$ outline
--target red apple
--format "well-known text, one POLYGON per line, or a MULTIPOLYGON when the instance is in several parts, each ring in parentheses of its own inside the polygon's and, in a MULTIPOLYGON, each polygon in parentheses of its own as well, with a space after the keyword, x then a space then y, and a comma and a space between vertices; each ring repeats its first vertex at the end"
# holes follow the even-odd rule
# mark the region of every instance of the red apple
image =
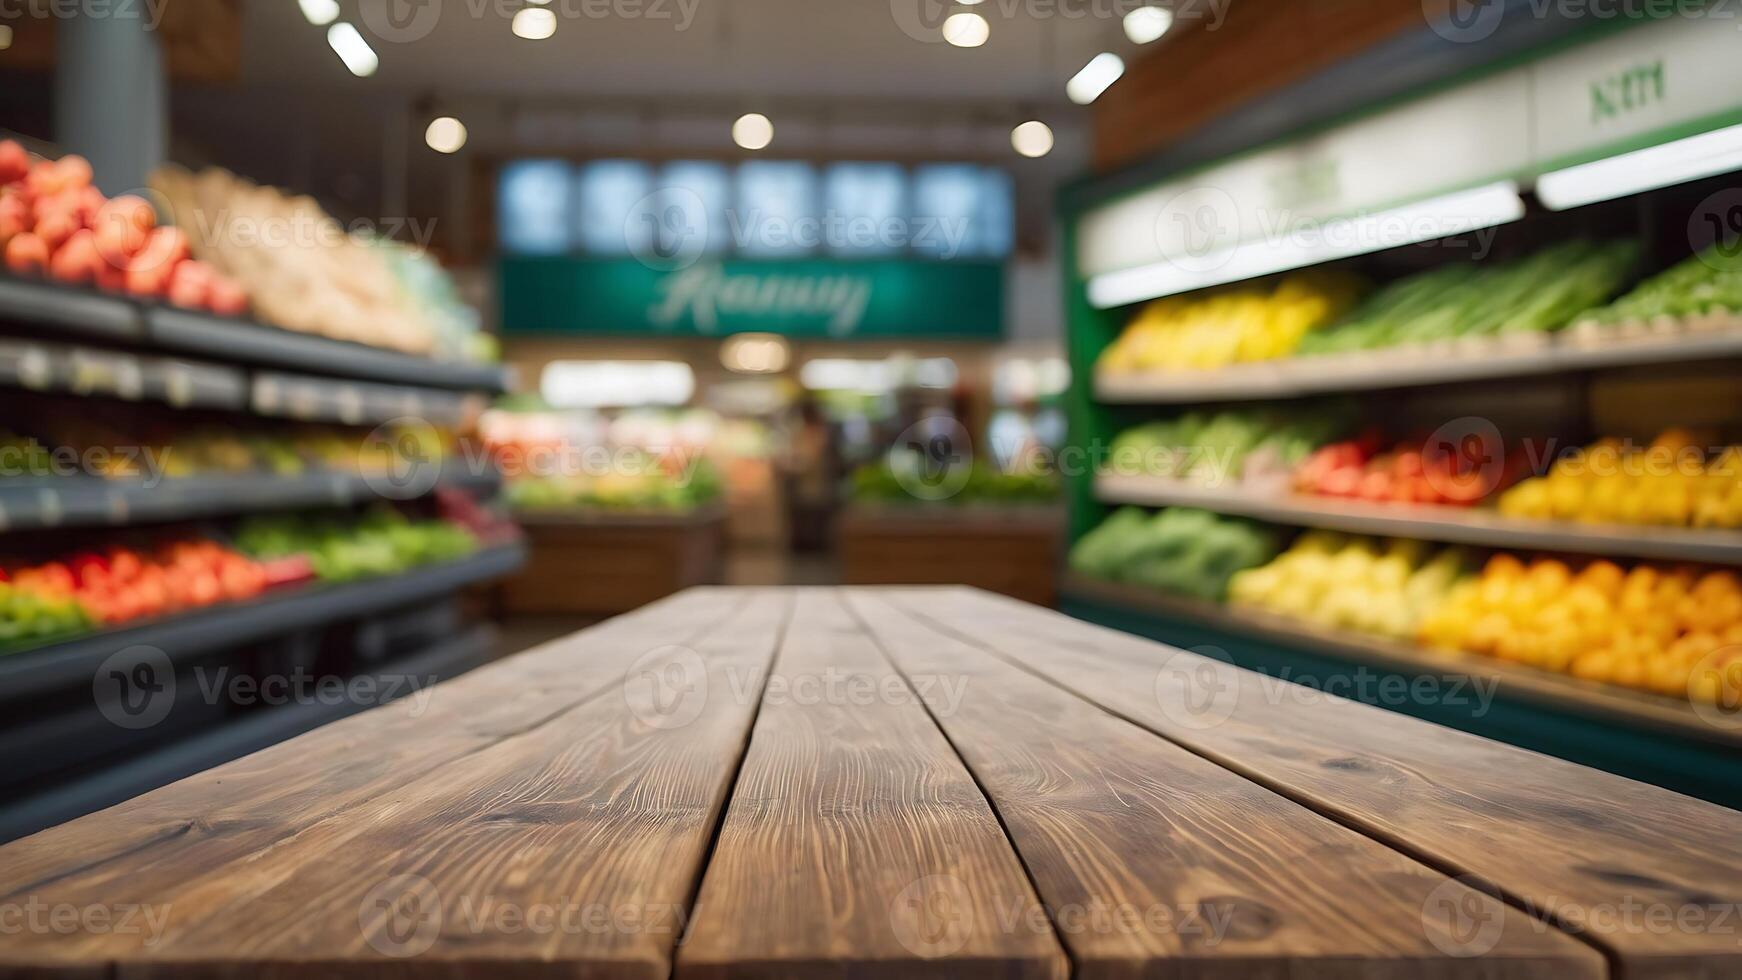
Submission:
POLYGON ((133 256, 144 247, 149 233, 155 223, 155 215, 149 204, 141 198, 129 194, 109 200, 100 207, 92 223, 100 253, 106 262, 117 269, 125 268, 133 256))
POLYGON ((93 175, 92 168, 87 159, 77 154, 68 154, 60 159, 56 165, 63 188, 83 188, 91 185, 93 175))
POLYGON ((94 233, 87 229, 80 229, 72 234, 62 246, 52 256, 48 266, 49 275, 56 280, 70 284, 83 285, 94 281, 103 262, 95 243, 94 233))
POLYGON ((9 184, 22 180, 28 175, 30 168, 29 155, 18 142, 8 139, 0 141, 0 185, 9 184))
POLYGON ((35 225, 34 232, 51 252, 57 249, 80 228, 80 223, 75 213, 69 210, 56 208, 44 211, 40 211, 35 225))
POLYGON ((23 232, 12 237, 7 243, 5 249, 5 261, 8 269, 17 275, 39 275, 47 265, 49 258, 49 250, 41 238, 31 232, 23 232))

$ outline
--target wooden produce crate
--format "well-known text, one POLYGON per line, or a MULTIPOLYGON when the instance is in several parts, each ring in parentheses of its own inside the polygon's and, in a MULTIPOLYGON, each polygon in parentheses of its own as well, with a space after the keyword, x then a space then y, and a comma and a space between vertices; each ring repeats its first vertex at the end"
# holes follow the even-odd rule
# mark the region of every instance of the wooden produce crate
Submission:
POLYGON ((506 614, 608 616, 623 613, 692 586, 719 583, 722 569, 726 515, 723 506, 713 505, 683 514, 522 511, 515 514, 528 539, 529 558, 521 573, 501 583, 497 607, 506 614))
POLYGON ((916 505, 903 507, 853 507, 841 515, 837 530, 844 585, 968 585, 1048 607, 1056 603, 1064 518, 1062 510, 1051 507, 965 507, 916 505))

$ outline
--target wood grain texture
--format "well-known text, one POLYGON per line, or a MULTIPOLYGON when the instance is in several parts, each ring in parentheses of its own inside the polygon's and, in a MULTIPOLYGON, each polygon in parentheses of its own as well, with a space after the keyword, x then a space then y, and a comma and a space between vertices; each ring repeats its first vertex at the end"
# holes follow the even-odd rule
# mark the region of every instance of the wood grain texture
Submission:
MULTIPOLYGON (((734 756, 733 723, 746 733, 750 711, 715 710, 716 742, 705 761, 674 749, 672 733, 642 731, 629 712, 627 674, 640 658, 675 643, 724 644, 732 658, 724 666, 753 667, 757 649, 769 658, 785 599, 701 589, 477 671, 434 690, 421 715, 403 703, 376 709, 102 812, 0 848, 0 902, 68 907, 142 907, 166 912, 166 927, 156 934, 82 930, 67 934, 24 932, 0 941, 0 973, 83 970, 93 961, 120 963, 131 976, 174 963, 204 963, 215 976, 229 957, 282 965, 306 957, 369 954, 356 909, 334 911, 327 926, 340 934, 314 939, 297 954, 274 944, 303 912, 284 898, 314 879, 336 895, 379 871, 382 859, 408 864, 440 834, 506 839, 514 826, 554 845, 576 806, 599 816, 633 806, 622 794, 643 780, 623 757, 679 768, 689 780, 668 790, 679 813, 656 812, 661 824, 681 825, 693 845, 706 838, 706 793, 723 790, 734 756), (591 762, 582 768, 562 751, 571 745, 591 762)), ((312 916, 332 903, 307 891, 312 916)))
POLYGON ((927 702, 933 714, 989 796, 1032 876, 1082 980, 1109 980, 1178 974, 1208 980, 1334 975, 1360 962, 1365 980, 1601 978, 1606 970, 1596 951, 1554 930, 1534 930, 1527 916, 1154 735, 1019 668, 914 620, 883 598, 862 592, 850 595, 848 603, 915 689, 939 692, 927 702), (1475 961, 1448 913, 1485 904, 1500 918, 1505 938, 1475 961))
POLYGON ((692 930, 679 954, 678 978, 740 977, 1064 978, 1068 965, 1050 929, 999 929, 1000 916, 1039 914, 1039 903, 986 801, 915 695, 856 624, 833 590, 803 590, 781 650, 698 901, 692 930))
POLYGON ((891 592, 892 601, 964 641, 996 653, 1201 755, 1446 870, 1462 874, 1609 952, 1624 977, 1690 980, 1742 977, 1742 813, 1374 707, 1332 698, 1151 642, 980 592, 891 592))

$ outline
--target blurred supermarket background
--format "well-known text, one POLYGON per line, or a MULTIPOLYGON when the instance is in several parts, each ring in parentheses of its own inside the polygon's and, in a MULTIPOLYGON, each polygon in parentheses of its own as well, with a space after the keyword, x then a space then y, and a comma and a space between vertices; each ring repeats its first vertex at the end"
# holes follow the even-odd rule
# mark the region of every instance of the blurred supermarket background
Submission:
POLYGON ((1 839, 114 801, 696 584, 963 583, 996 590, 1307 684, 1734 804, 1742 797, 1742 322, 1742 68, 1725 4, 1284 0, 43 0, 0 8, 0 698, 8 707, 1 839))

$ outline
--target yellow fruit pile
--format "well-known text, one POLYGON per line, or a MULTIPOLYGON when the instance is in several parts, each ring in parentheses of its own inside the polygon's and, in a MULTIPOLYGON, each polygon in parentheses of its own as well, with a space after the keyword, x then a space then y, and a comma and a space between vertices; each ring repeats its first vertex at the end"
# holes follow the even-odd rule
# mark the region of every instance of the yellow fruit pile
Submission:
POLYGON ((1455 585, 1443 604, 1421 621, 1420 640, 1430 646, 1468 651, 1588 679, 1704 701, 1733 703, 1742 690, 1742 650, 1726 651, 1728 646, 1742 644, 1742 582, 1730 571, 1698 572, 1683 568, 1665 569, 1643 564, 1627 572, 1609 561, 1595 561, 1576 573, 1558 559, 1535 560, 1528 568, 1512 555, 1495 555, 1477 579, 1455 585))
POLYGON ((1235 363, 1276 359, 1291 355, 1308 332, 1330 323, 1351 307, 1360 294, 1360 282, 1346 275, 1322 271, 1285 276, 1274 288, 1247 286, 1195 295, 1164 298, 1146 305, 1102 356, 1098 369, 1115 374, 1166 371, 1214 370, 1235 363))
POLYGON ((1336 628, 1345 628, 1396 638, 1412 637, 1422 617, 1438 606, 1465 570, 1463 554, 1452 548, 1431 556, 1427 544, 1411 540, 1378 540, 1315 530, 1302 535, 1292 548, 1267 565, 1237 573, 1230 582, 1229 596, 1234 603, 1254 606, 1336 628))
POLYGON ((1734 528, 1742 526, 1742 447, 1728 447, 1712 456, 1686 431, 1670 429, 1644 450, 1629 450, 1617 440, 1607 439, 1556 461, 1546 476, 1527 480, 1500 496, 1499 510, 1508 516, 1596 523, 1734 528))

